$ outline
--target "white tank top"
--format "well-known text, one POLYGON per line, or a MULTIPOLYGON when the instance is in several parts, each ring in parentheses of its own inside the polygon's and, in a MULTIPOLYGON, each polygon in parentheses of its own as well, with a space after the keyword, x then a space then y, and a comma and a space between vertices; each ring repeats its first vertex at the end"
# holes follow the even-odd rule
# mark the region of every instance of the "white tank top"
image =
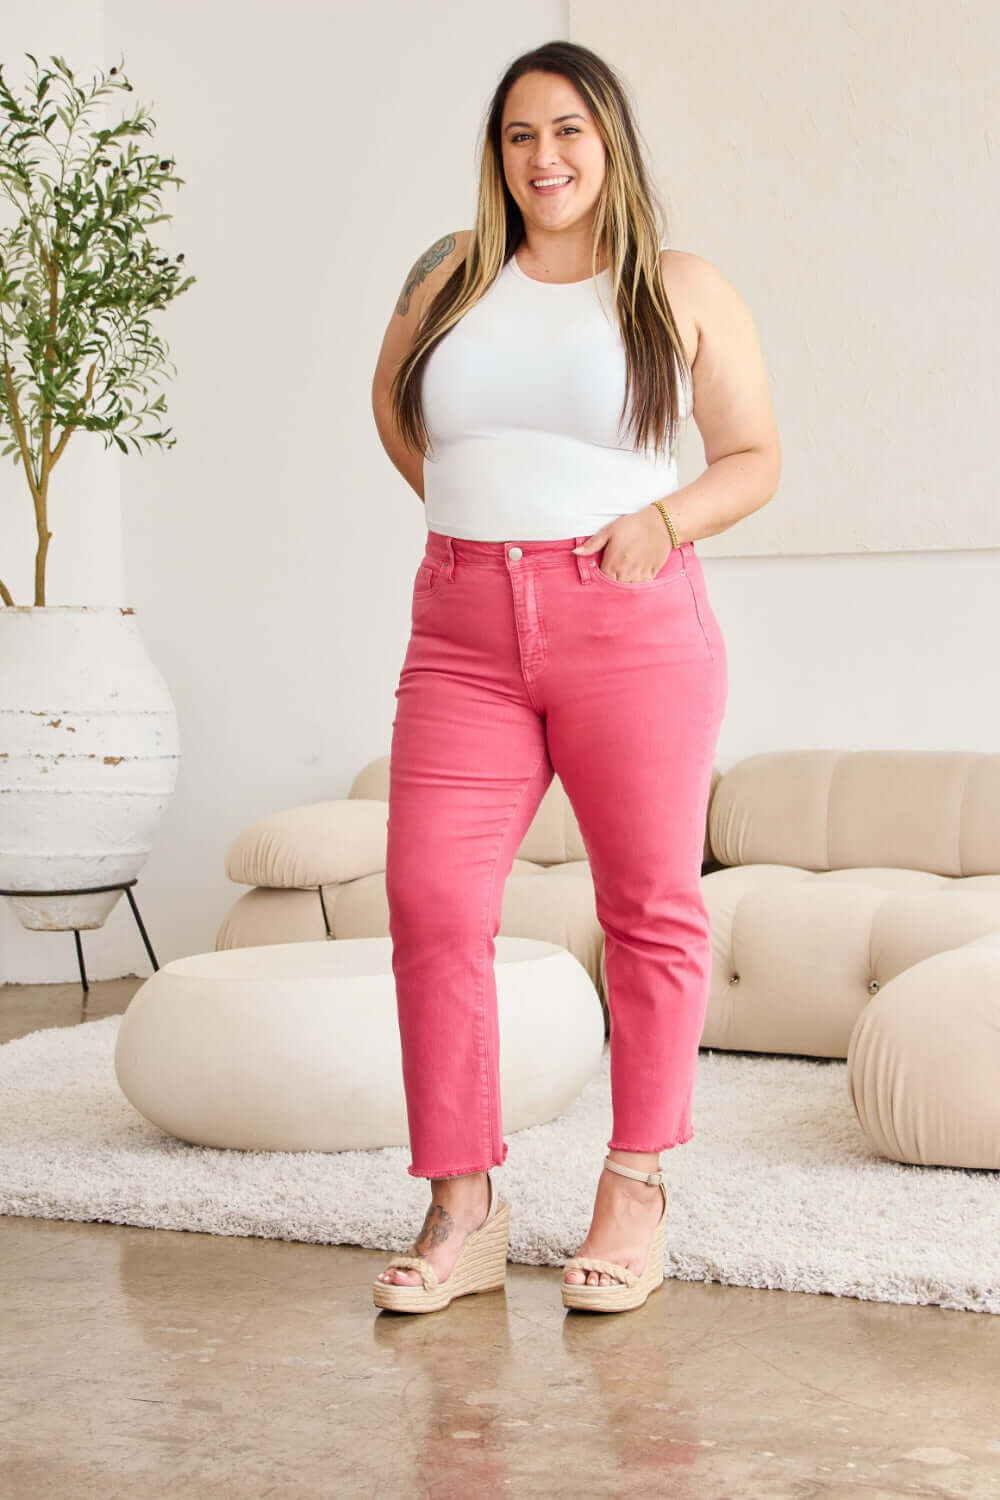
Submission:
MULTIPOLYGON (((618 425, 625 394, 626 356, 611 304, 610 272, 574 283, 544 283, 527 276, 512 255, 488 290, 436 346, 423 368, 423 416, 433 447, 422 469, 427 530, 462 538, 487 541, 550 540, 590 534, 620 516, 677 489, 676 456, 655 455, 652 447, 637 452, 624 434, 629 414, 618 425)), ((687 420, 692 410, 690 381, 681 383, 681 420, 687 420)))

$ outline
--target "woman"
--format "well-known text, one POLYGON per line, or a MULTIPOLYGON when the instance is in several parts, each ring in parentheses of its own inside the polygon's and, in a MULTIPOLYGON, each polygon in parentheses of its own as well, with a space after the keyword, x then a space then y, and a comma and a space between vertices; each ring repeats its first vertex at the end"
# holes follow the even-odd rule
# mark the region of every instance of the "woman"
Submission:
POLYGON ((693 542, 722 531, 767 502, 778 484, 780 452, 761 351, 749 309, 720 273, 697 255, 663 249, 629 104, 614 71, 589 49, 557 40, 517 58, 497 86, 486 124, 475 227, 440 238, 412 267, 385 335, 373 384, 373 409, 386 452, 426 505, 427 547, 414 579, 411 634, 399 680, 391 749, 386 878, 413 1175, 430 1179, 431 1203, 411 1255, 395 1257, 374 1281, 375 1304, 420 1312, 444 1306, 455 1296, 504 1284, 508 1206, 495 1198, 489 1168, 503 1163, 494 957, 505 879, 546 788, 557 773, 581 826, 606 945, 613 1127, 587 1239, 563 1270, 563 1302, 607 1311, 637 1305, 662 1281, 666 1196, 658 1154, 690 1139, 693 1082, 711 972, 710 930, 699 881, 711 771, 727 694, 727 657, 693 542), (696 481, 678 490, 673 450, 680 420, 695 415, 709 466, 696 481))

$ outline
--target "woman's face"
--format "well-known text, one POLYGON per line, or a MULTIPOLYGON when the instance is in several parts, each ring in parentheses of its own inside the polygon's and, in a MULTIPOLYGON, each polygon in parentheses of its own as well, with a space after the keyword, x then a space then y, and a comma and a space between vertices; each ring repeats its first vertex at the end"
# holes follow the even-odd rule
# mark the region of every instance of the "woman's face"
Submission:
POLYGON ((592 215, 605 176, 605 149, 588 106, 572 84, 564 76, 535 71, 521 76, 509 90, 502 114, 502 159, 507 185, 521 211, 526 227, 552 231, 580 225, 592 215), (542 191, 533 185, 538 179, 569 177, 567 184, 542 191))

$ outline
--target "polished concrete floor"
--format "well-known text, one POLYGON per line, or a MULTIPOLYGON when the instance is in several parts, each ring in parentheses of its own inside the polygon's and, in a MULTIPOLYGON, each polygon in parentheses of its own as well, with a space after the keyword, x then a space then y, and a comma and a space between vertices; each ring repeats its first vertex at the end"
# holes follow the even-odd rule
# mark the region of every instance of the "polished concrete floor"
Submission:
MULTIPOLYGON (((436 1315, 410 1316, 374 1309, 369 1285, 387 1252, 39 1219, 0 1217, 0 1496, 3 1500, 194 1497, 288 1500, 299 1497, 419 1497, 428 1500, 666 1496, 674 1500, 807 1500, 813 1497, 1000 1497, 1000 1317, 671 1280, 639 1311, 602 1317, 562 1309, 558 1269, 510 1265, 506 1291, 462 1299, 436 1315)), ((93 984, 85 1001, 79 985, 0 987, 0 1040, 123 1011, 141 979, 93 984)))

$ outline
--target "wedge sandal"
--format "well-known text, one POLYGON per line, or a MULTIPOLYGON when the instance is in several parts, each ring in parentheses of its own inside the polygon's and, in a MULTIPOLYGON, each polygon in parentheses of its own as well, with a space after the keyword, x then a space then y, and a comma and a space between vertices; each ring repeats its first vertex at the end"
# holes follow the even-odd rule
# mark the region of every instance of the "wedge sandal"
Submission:
POLYGON ((563 1305, 569 1308, 608 1312, 628 1310, 642 1306, 650 1294, 662 1285, 664 1278, 664 1255, 668 1197, 662 1169, 652 1173, 644 1173, 612 1160, 608 1156, 603 1165, 608 1169, 647 1183, 660 1186, 663 1196, 663 1209, 654 1231, 644 1270, 640 1276, 621 1264, 591 1256, 573 1256, 564 1262, 563 1271, 570 1269, 603 1272, 616 1278, 618 1284, 600 1285, 561 1283, 563 1305))
POLYGON ((417 1270, 421 1278, 421 1285, 407 1285, 373 1280, 373 1300, 377 1307, 412 1313, 432 1312, 447 1307, 456 1297, 502 1289, 505 1283, 509 1236, 509 1203, 496 1195, 494 1183, 487 1172, 490 1200, 489 1210, 483 1223, 464 1240, 450 1275, 443 1282, 439 1280, 433 1264, 424 1257, 407 1254, 394 1256, 382 1269, 386 1270, 396 1267, 417 1270))

